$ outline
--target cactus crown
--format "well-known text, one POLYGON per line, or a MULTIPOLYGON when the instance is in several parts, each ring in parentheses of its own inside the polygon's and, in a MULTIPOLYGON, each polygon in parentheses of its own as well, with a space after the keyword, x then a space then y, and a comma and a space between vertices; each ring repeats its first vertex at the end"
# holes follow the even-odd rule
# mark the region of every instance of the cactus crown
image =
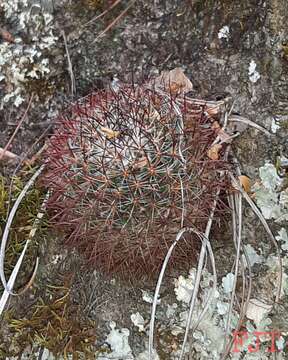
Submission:
MULTIPOLYGON (((201 230, 207 221, 216 193, 216 188, 226 184, 220 184, 219 171, 226 166, 223 160, 213 161, 207 157, 207 152, 217 134, 211 126, 213 120, 208 114, 206 106, 195 105, 192 101, 180 94, 154 87, 150 84, 138 85, 121 85, 116 89, 95 92, 80 100, 61 116, 47 151, 48 163, 44 181, 53 192, 49 205, 54 214, 54 223, 66 233, 65 242, 84 253, 89 263, 106 272, 117 272, 121 274, 136 277, 146 274, 153 275, 159 268, 178 231, 184 226, 197 226, 201 230)), ((191 255, 195 254, 195 245, 191 236, 185 238, 180 247, 174 252, 171 264, 184 265, 186 260, 191 262, 191 255)))

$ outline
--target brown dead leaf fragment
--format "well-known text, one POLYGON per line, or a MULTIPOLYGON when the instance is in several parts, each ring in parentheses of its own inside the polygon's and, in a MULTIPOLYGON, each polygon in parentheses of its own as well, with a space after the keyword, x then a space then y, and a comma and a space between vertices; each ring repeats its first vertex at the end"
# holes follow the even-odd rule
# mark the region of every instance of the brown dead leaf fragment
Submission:
POLYGON ((4 40, 8 42, 13 43, 15 41, 13 35, 9 32, 6 30, 2 28, 0 28, 0 37, 4 40))
POLYGON ((238 177, 238 179, 241 185, 245 191, 245 192, 249 194, 251 191, 251 182, 249 178, 250 177, 244 176, 246 175, 242 175, 238 177))
POLYGON ((158 87, 164 88, 165 91, 169 91, 173 94, 184 94, 192 90, 193 90, 193 85, 189 79, 188 79, 184 73, 181 68, 176 68, 170 71, 163 71, 155 80, 155 86, 158 87))
POLYGON ((211 126, 212 129, 216 130, 220 129, 220 125, 218 121, 214 121, 211 126))
POLYGON ((222 145, 220 144, 216 144, 212 146, 207 152, 207 156, 212 160, 218 160, 219 158, 219 153, 222 148, 222 145))
POLYGON ((111 140, 112 139, 118 138, 120 134, 120 132, 119 131, 115 131, 108 128, 102 127, 101 126, 101 131, 105 134, 107 138, 111 140))
POLYGON ((220 106, 216 105, 218 106, 208 107, 206 110, 207 113, 211 116, 212 116, 216 115, 220 113, 220 106))

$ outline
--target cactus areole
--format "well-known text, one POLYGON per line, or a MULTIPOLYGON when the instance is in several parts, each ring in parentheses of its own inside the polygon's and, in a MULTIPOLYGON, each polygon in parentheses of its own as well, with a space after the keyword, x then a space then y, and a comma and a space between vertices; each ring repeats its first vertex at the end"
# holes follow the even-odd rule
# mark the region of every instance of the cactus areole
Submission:
MULTIPOLYGON (((135 277, 146 275, 152 276, 159 270, 167 252, 180 229, 186 226, 194 226, 200 231, 204 231, 217 191, 226 185, 220 172, 227 166, 220 151, 216 160, 206 155, 217 136, 217 127, 213 126, 215 119, 209 114, 218 112, 204 103, 200 105, 182 93, 180 86, 156 86, 155 81, 139 85, 122 85, 93 93, 75 103, 57 120, 55 132, 49 143, 47 153, 47 168, 43 181, 52 190, 49 206, 53 226, 64 232, 65 243, 79 251, 90 264, 103 272, 135 277)), ((182 239, 175 249, 170 263, 173 267, 190 264, 197 247, 196 240, 190 235, 182 239)))

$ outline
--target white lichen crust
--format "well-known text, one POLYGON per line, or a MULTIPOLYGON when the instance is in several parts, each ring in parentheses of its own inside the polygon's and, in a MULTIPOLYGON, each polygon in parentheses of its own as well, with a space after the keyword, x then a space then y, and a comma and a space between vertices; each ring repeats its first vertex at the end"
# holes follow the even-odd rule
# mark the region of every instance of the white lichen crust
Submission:
POLYGON ((21 105, 25 99, 26 87, 27 82, 34 79, 46 79, 50 73, 50 68, 49 53, 56 43, 57 38, 54 34, 53 16, 42 9, 40 5, 36 4, 31 5, 27 0, 7 0, 4 2, 0 3, 0 8, 4 14, 4 18, 6 25, 13 24, 13 30, 12 37, 9 41, 5 39, 0 45, 0 93, 2 93, 0 104, 1 109, 8 105, 12 104, 17 107, 21 105))

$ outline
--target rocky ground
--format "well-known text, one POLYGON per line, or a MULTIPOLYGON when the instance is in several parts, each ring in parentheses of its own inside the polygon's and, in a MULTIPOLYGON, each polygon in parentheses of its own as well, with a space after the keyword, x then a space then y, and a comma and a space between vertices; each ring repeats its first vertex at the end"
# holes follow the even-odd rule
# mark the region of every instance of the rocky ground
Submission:
MULTIPOLYGON (((21 159, 31 159, 53 131, 53 119, 68 104, 96 89, 102 89, 113 81, 140 82, 163 71, 181 67, 193 84, 193 97, 218 101, 229 96, 234 100, 233 112, 247 118, 269 130, 273 135, 269 137, 252 127, 245 130, 233 145, 243 173, 249 176, 254 187, 256 202, 278 238, 286 272, 287 232, 287 189, 276 172, 278 158, 287 161, 288 97, 288 4, 286 0, 246 0, 235 2, 227 0, 121 1, 100 19, 93 19, 116 1, 86 0, 30 0, 8 0, 0 5, 0 147, 4 147, 11 136, 30 102, 27 116, 9 149, 21 159), (123 12, 118 22, 112 23, 123 12)), ((63 250, 58 239, 41 229, 34 252, 40 254, 40 263, 34 287, 20 297, 11 299, 8 308, 2 317, 0 359, 46 359, 57 355, 67 360, 74 351, 73 359, 147 359, 147 332, 155 283, 127 284, 91 271, 76 254, 63 250)), ((287 291, 285 274, 281 300, 276 308, 264 308, 274 290, 276 271, 275 249, 270 246, 262 226, 249 209, 245 209, 245 227, 243 236, 253 265, 253 294, 255 309, 250 306, 249 331, 275 329, 281 332, 278 357, 285 359, 287 291), (255 320, 255 312, 264 315, 255 320)), ((220 359, 224 322, 231 284, 234 250, 229 231, 221 229, 215 237, 215 253, 218 264, 218 297, 211 306, 211 317, 205 320, 194 337, 195 341, 190 352, 191 359, 220 359)), ((190 274, 177 274, 168 278, 163 289, 157 315, 156 348, 160 359, 178 359, 185 320, 187 316, 187 299, 193 288, 196 272, 192 269, 190 274)), ((229 354, 231 359, 268 359, 273 357, 265 352, 264 339, 260 350, 252 353, 243 347, 242 352, 229 354)), ((8 184, 16 165, 2 159, 1 171, 8 184)), ((202 280, 203 297, 208 290, 211 276, 207 272, 202 280)), ((23 181, 34 171, 28 168, 17 174, 23 181)), ((33 268, 33 257, 27 269, 27 279, 33 268)), ((35 200, 27 205, 35 213, 35 200)))

